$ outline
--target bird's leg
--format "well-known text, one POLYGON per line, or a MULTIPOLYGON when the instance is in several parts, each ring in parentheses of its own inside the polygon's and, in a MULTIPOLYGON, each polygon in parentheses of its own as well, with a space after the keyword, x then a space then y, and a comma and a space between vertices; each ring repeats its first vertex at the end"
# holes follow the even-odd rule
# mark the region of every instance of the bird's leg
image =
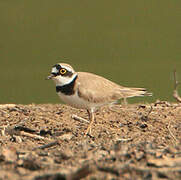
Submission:
POLYGON ((88 127, 85 133, 87 136, 87 134, 91 135, 91 127, 94 122, 94 113, 92 109, 91 110, 87 110, 89 116, 89 120, 90 122, 88 127))
POLYGON ((123 103, 122 104, 126 107, 128 105, 127 98, 125 96, 123 99, 123 103))

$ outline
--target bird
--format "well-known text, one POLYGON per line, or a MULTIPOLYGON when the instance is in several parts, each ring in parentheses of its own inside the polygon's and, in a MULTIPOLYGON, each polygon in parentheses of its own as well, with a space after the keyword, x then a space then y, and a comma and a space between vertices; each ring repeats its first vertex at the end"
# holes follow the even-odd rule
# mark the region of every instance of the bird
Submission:
POLYGON ((64 63, 57 63, 52 67, 50 75, 46 78, 47 80, 52 79, 55 83, 56 87, 56 91, 61 100, 65 103, 75 108, 87 110, 89 119, 89 124, 85 132, 85 135, 91 135, 91 129, 95 118, 94 113, 99 107, 115 103, 120 99, 123 99, 131 97, 140 96, 151 96, 153 93, 148 93, 145 88, 139 88, 125 87, 115 83, 101 76, 88 72, 76 72, 71 65, 64 63))

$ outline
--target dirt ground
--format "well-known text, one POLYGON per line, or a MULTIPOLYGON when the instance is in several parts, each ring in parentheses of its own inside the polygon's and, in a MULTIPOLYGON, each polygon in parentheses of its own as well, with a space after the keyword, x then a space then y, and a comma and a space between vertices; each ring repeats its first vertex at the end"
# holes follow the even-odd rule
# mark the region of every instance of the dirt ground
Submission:
POLYGON ((50 180, 67 179, 72 180, 81 179, 89 179, 93 180, 100 179, 107 179, 111 180, 122 179, 131 180, 146 179, 181 179, 181 105, 167 102, 158 101, 151 104, 136 104, 124 106, 118 105, 111 107, 103 107, 96 112, 96 119, 92 129, 92 136, 83 136, 88 124, 87 122, 74 119, 71 117, 73 114, 87 119, 87 114, 85 110, 78 110, 65 105, 56 105, 46 104, 38 105, 34 104, 28 105, 0 105, 0 167, 0 179, 4 179, 13 180, 17 179, 28 180, 50 180))

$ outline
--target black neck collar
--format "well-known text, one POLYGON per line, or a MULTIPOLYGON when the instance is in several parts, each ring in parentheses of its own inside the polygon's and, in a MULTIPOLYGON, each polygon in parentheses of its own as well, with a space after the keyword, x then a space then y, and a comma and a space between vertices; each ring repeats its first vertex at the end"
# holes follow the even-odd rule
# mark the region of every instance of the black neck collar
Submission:
POLYGON ((73 95, 74 94, 74 90, 75 82, 77 78, 77 74, 74 79, 68 84, 61 86, 56 86, 56 91, 57 93, 60 92, 64 94, 65 95, 73 95))

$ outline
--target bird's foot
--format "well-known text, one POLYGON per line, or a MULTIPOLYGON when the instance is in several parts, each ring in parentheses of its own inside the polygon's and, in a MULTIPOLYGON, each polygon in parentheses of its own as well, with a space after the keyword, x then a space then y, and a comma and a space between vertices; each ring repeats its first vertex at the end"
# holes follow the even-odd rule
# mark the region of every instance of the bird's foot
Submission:
POLYGON ((91 127, 90 126, 86 129, 85 134, 85 136, 90 135, 91 137, 91 127))

